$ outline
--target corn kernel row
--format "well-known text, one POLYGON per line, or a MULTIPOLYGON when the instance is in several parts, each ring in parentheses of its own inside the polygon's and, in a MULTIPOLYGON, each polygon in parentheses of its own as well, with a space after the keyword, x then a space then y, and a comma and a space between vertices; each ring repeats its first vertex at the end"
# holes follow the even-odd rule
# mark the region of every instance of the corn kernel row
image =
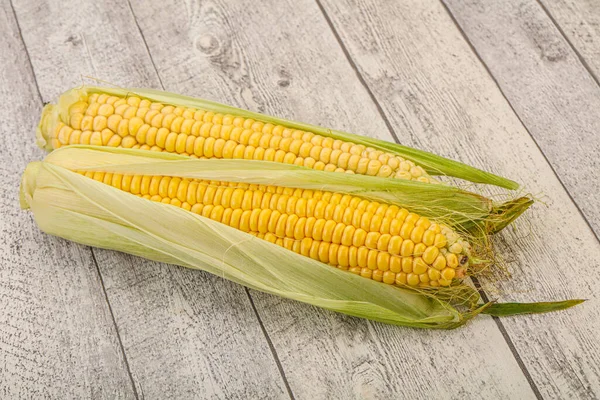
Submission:
POLYGON ((58 123, 54 130, 51 143, 54 148, 70 144, 88 144, 171 152, 194 157, 234 158, 283 162, 326 171, 344 172, 415 180, 425 182, 437 182, 420 167, 398 156, 361 145, 250 119, 189 108, 160 104, 134 96, 124 98, 94 93, 87 100, 74 103, 69 110, 69 120, 58 123))
POLYGON ((177 177, 116 174, 87 171, 82 173, 88 177, 149 200, 174 205, 288 248, 296 252, 342 269, 386 283, 416 286, 449 286, 454 277, 462 275, 468 264, 469 245, 449 228, 432 222, 403 208, 338 193, 270 186, 184 179, 177 177))

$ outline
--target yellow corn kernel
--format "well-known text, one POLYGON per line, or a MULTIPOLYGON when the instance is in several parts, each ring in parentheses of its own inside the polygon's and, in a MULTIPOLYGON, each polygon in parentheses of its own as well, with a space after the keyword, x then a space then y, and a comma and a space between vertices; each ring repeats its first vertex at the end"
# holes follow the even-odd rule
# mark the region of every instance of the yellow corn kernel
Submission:
POLYGON ((437 247, 433 246, 429 246, 424 252, 422 256, 423 259, 426 263, 431 265, 436 259, 439 254, 439 250, 437 247))
POLYGON ((425 273, 428 269, 428 267, 421 257, 415 257, 413 260, 413 265, 412 269, 415 274, 420 274, 418 275, 425 273))
POLYGON ((456 254, 450 253, 446 255, 447 266, 452 268, 456 268, 459 264, 457 255, 456 254))
POLYGON ((368 268, 373 270, 377 269, 378 265, 377 264, 377 260, 378 252, 375 250, 369 250, 367 257, 367 266, 368 268))
POLYGON ((446 267, 446 259, 441 253, 435 260, 432 265, 435 269, 442 270, 446 267))
POLYGON ((445 235, 441 234, 436 234, 434 242, 434 245, 439 248, 442 248, 446 246, 447 245, 447 241, 445 235))
POLYGON ((361 270, 360 275, 365 278, 370 279, 372 278, 372 273, 373 271, 371 269, 363 267, 361 270))
POLYGON ((419 243, 417 244, 416 244, 413 251, 413 255, 418 257, 422 256, 427 246, 426 247, 423 243, 419 243))
POLYGON ((451 281, 449 280, 444 279, 440 278, 438 281, 440 286, 442 286, 446 287, 451 285, 451 281))
POLYGON ((456 270, 452 268, 445 268, 441 271, 441 275, 443 279, 450 281, 454 278, 456 274, 456 270))
POLYGON ((415 243, 421 243, 422 241, 423 236, 425 232, 424 228, 419 226, 415 226, 411 233, 410 239, 415 243))
POLYGON ((387 284, 394 284, 396 280, 396 275, 394 272, 390 271, 386 271, 383 273, 383 277, 382 281, 387 284))
POLYGON ((412 256, 414 251, 414 243, 410 240, 407 239, 402 242, 400 253, 401 255, 406 257, 408 256, 412 256))
POLYGON ((408 275, 407 273, 407 284, 411 286, 417 286, 419 285, 420 281, 419 275, 413 273, 409 273, 408 275))
POLYGON ((401 263, 402 271, 406 273, 411 273, 413 270, 413 258, 411 257, 403 257, 401 263))
POLYGON ((391 236, 390 234, 391 237, 388 244, 388 248, 387 251, 392 254, 397 255, 401 254, 400 253, 403 240, 400 236, 391 236))
POLYGON ((405 222, 400 230, 400 236, 404 239, 410 239, 414 226, 412 223, 406 222, 405 222))
POLYGON ((377 268, 382 271, 388 271, 390 267, 390 257, 389 253, 385 252, 379 252, 377 256, 377 268))
POLYGON ((393 273, 398 273, 402 271, 402 260, 400 257, 394 256, 390 256, 389 267, 390 271, 395 272, 393 273))
POLYGON ((441 275, 440 271, 436 269, 432 268, 429 268, 427 272, 429 276, 430 281, 437 281, 440 279, 441 275))
POLYGON ((396 279, 395 283, 400 286, 408 284, 407 283, 407 274, 403 272, 400 272, 396 274, 396 279))
POLYGON ((435 232, 431 230, 428 230, 424 232, 422 240, 423 243, 428 246, 432 246, 433 245, 435 241, 436 234, 435 232))

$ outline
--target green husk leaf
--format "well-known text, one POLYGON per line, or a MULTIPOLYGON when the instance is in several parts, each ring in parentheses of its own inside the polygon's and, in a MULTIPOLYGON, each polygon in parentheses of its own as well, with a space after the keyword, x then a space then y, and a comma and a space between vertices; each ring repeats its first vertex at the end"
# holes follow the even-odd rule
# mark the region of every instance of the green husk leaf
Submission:
POLYGON ((580 299, 574 299, 565 301, 545 302, 523 303, 494 303, 481 312, 481 313, 499 317, 526 314, 531 314, 544 313, 562 310, 575 306, 584 302, 586 300, 580 299))
POLYGON ((283 185, 289 187, 348 193, 371 200, 395 204, 421 215, 438 220, 474 236, 480 236, 490 229, 507 225, 503 219, 506 213, 511 220, 517 215, 516 209, 522 213, 531 203, 517 200, 502 204, 497 204, 482 196, 447 185, 433 185, 419 182, 397 179, 390 179, 352 174, 330 173, 287 164, 248 160, 227 160, 215 159, 201 160, 170 153, 96 146, 68 146, 49 154, 46 161, 71 169, 151 175, 157 173, 195 179, 227 181, 272 185, 283 185))
POLYGON ((519 185, 512 180, 486 172, 471 166, 424 151, 397 144, 363 136, 348 133, 252 112, 210 101, 156 90, 134 88, 128 89, 87 86, 83 86, 66 92, 61 96, 57 105, 47 105, 44 109, 42 118, 37 131, 38 145, 50 151, 45 135, 59 120, 67 121, 69 106, 75 102, 85 98, 87 94, 98 93, 105 93, 118 96, 135 95, 154 101, 163 103, 196 108, 227 114, 232 114, 276 124, 280 124, 295 129, 304 130, 337 139, 353 142, 395 154, 412 161, 424 168, 426 172, 432 175, 447 175, 477 183, 482 183, 494 185, 513 190, 518 189, 519 185))
POLYGON ((497 233, 503 229, 511 223, 533 204, 533 199, 529 197, 522 197, 505 202, 495 207, 487 221, 488 225, 486 231, 490 233, 497 233))

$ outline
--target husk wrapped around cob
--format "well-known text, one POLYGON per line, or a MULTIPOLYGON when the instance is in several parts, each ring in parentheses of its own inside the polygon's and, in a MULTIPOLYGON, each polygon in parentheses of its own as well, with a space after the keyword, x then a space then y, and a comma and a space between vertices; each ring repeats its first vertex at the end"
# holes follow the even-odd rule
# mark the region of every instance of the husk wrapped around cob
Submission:
POLYGON ((455 328, 479 313, 498 315, 553 311, 579 304, 580 300, 551 303, 515 304, 481 304, 479 294, 455 275, 448 287, 429 287, 425 281, 414 288, 398 280, 388 284, 376 281, 375 268, 370 279, 342 268, 336 268, 263 239, 257 234, 236 229, 184 208, 183 203, 172 201, 168 204, 133 195, 131 188, 118 188, 83 175, 101 174, 174 177, 192 180, 236 182, 243 185, 283 185, 288 188, 334 192, 399 206, 444 225, 469 241, 472 246, 469 264, 476 273, 479 262, 477 250, 486 248, 487 234, 505 226, 529 206, 529 199, 519 199, 498 206, 486 198, 451 187, 399 180, 322 172, 286 164, 238 160, 196 160, 178 155, 137 150, 88 146, 70 146, 53 152, 42 162, 31 163, 22 178, 21 207, 31 209, 40 228, 47 233, 92 246, 117 250, 155 260, 207 271, 253 289, 300 301, 342 313, 392 324, 423 328, 455 328))
POLYGON ((56 103, 45 105, 37 132, 38 146, 52 151, 63 146, 79 144, 142 149, 180 154, 198 158, 246 159, 273 161, 303 166, 315 169, 436 183, 435 175, 450 176, 473 182, 495 185, 509 189, 518 189, 518 184, 510 180, 434 154, 393 143, 260 114, 201 99, 148 89, 129 89, 84 86, 64 92, 56 103))

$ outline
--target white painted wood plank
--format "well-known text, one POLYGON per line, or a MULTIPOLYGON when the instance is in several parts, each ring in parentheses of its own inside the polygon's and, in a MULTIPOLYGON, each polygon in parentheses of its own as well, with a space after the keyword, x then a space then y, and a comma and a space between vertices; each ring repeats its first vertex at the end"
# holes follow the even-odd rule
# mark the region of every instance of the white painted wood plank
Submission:
MULTIPOLYGON (((483 60, 488 66, 513 107, 536 140, 597 233, 600 232, 600 185, 595 184, 600 165, 596 158, 600 152, 600 88, 579 61, 575 53, 537 2, 526 0, 510 2, 488 2, 483 6, 477 2, 447 0, 450 9, 483 60)), ((584 398, 600 393, 600 348, 595 341, 589 342, 588 331, 569 332, 566 326, 551 327, 546 334, 564 337, 564 354, 549 353, 533 349, 530 356, 540 370, 547 374, 556 364, 556 359, 562 357, 570 367, 560 366, 560 375, 552 385, 543 385, 550 395, 561 398, 564 392, 584 398), (587 358, 579 359, 569 351, 574 342, 577 349, 588 349, 587 358), (554 385, 561 385, 558 391, 554 385)), ((577 282, 595 298, 600 290, 589 285, 586 279, 575 270, 566 277, 576 288, 577 282)), ((599 268, 597 243, 590 258, 583 256, 581 262, 599 268)), ((516 324, 508 330, 525 343, 527 331, 516 324)), ((584 229, 572 230, 573 244, 572 251, 577 251, 577 242, 584 229)), ((506 285, 507 290, 524 290, 524 286, 517 276, 516 282, 506 285)), ((539 262, 537 257, 531 255, 534 247, 525 252, 530 265, 539 262)), ((577 324, 587 325, 588 319, 593 326, 595 318, 590 314, 583 317, 577 324)), ((525 248, 529 247, 529 243, 515 236, 515 240, 525 248)), ((569 225, 573 222, 561 216, 557 221, 569 225)), ((559 276, 553 279, 559 284, 565 279, 559 276)), ((554 193, 545 192, 552 199, 554 193)))
POLYGON ((600 3, 595 0, 540 0, 550 15, 561 29, 562 33, 566 36, 596 77, 600 77, 600 3))
MULTIPOLYGON (((308 1, 243 2, 195 2, 163 1, 159 7, 149 8, 143 1, 132 1, 133 8, 166 90, 208 98, 267 113, 367 134, 389 140, 390 136, 374 105, 347 61, 316 4, 308 1)), ((252 292, 258 310, 280 359, 294 396, 299 399, 328 398, 448 398, 485 396, 492 398, 533 398, 533 394, 493 321, 486 317, 463 329, 449 332, 426 332, 381 325, 343 316, 279 298, 252 292)))
POLYGON ((39 87, 45 101, 53 100, 68 88, 88 83, 87 76, 103 80, 109 84, 120 85, 149 85, 157 88, 159 84, 145 54, 145 49, 126 2, 112 0, 99 2, 73 0, 56 2, 48 1, 16 0, 14 5, 32 61, 39 87))
POLYGON ((524 0, 505 2, 486 2, 446 0, 447 4, 477 51, 491 71, 505 95, 556 171, 562 181, 596 232, 600 237, 600 182, 597 177, 600 166, 598 159, 600 151, 600 88, 579 60, 577 56, 538 3, 534 0, 524 0))
POLYGON ((281 399, 289 398, 271 352, 243 287, 204 273, 170 265, 163 265, 127 255, 104 251, 97 256, 105 279, 106 288, 115 312, 128 359, 140 392, 148 398, 198 398, 243 399, 256 398, 281 399))
POLYGON ((419 144, 436 152, 456 157, 523 182, 530 191, 546 193, 547 207, 538 205, 498 238, 500 252, 508 261, 513 279, 486 285, 490 288, 495 287, 494 297, 504 301, 529 301, 581 297, 591 299, 588 303, 565 312, 536 316, 521 316, 502 320, 540 394, 548 398, 591 398, 600 394, 599 356, 600 321, 597 317, 599 291, 589 278, 594 275, 580 273, 582 267, 596 271, 600 262, 600 245, 554 175, 543 156, 456 27, 441 3, 408 1, 401 4, 348 0, 323 2, 327 11, 353 59, 400 137, 408 144, 419 144))
POLYGON ((41 152, 34 144, 34 131, 42 105, 35 84, 29 63, 9 1, 1 0, 0 5, 0 120, 0 136, 4 139, 0 150, 0 227, 0 340, 0 399, 59 398, 135 399, 133 389, 98 273, 89 249, 40 233, 30 213, 19 208, 19 188, 20 178, 28 162, 41 158, 41 152))
MULTIPOLYGON (((244 288, 204 273, 146 261, 119 253, 95 249, 95 254, 103 277, 135 383, 140 396, 152 398, 284 398, 288 397, 278 369, 244 288)), ((105 2, 83 1, 40 3, 34 0, 16 3, 16 10, 44 99, 48 101, 58 94, 81 82, 81 76, 90 75, 124 86, 161 87, 127 2, 105 2)))

